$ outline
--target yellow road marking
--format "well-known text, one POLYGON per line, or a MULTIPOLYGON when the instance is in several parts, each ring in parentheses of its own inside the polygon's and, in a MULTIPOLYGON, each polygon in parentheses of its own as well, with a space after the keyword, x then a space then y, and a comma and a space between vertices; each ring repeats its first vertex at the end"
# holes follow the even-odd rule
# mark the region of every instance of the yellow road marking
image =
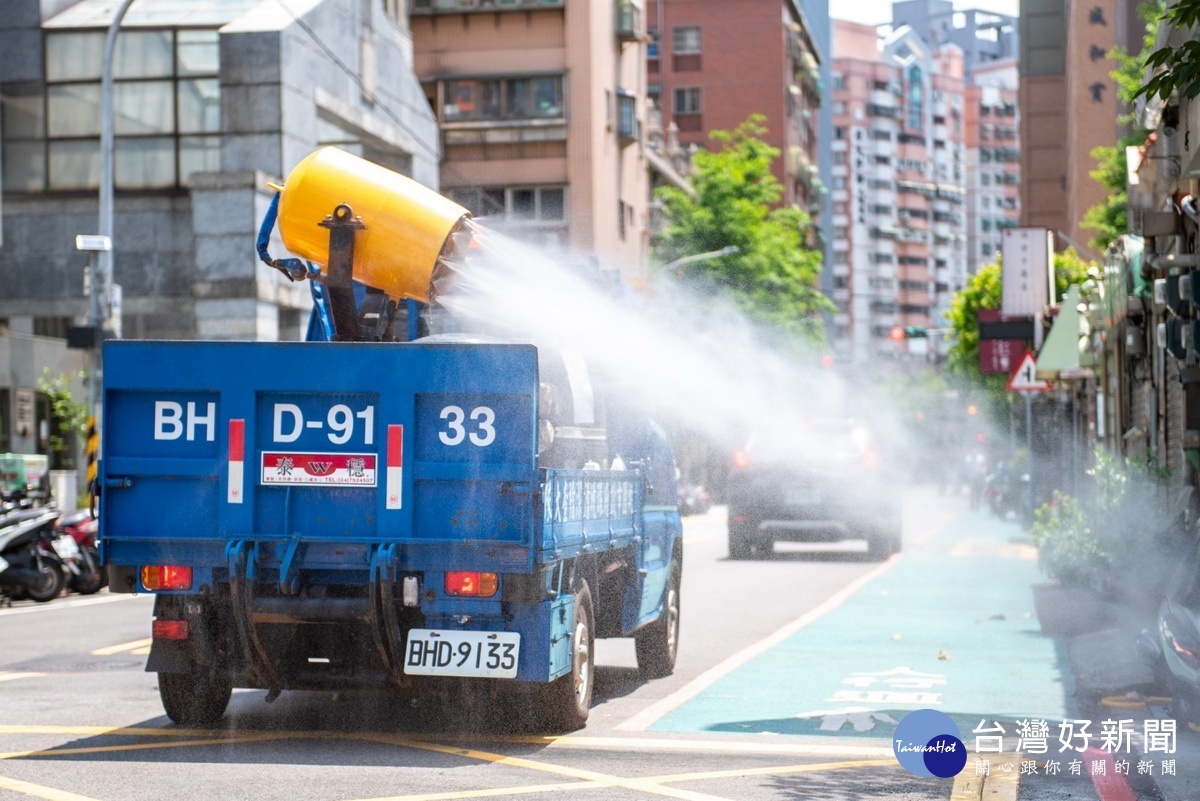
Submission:
MULTIPOLYGON (((527 759, 473 749, 448 746, 410 738, 374 735, 369 735, 368 739, 399 746, 432 751, 496 764, 533 770, 584 780, 589 789, 601 787, 620 787, 646 793, 691 801, 729 801, 721 797, 663 786, 651 780, 627 778, 527 759)), ((371 801, 410 801, 472 797, 459 794, 436 794, 379 798, 371 801)), ((580 784, 567 784, 567 789, 582 788, 580 784)))
POLYGON ((0 672, 0 682, 10 681, 14 680, 39 677, 47 675, 45 672, 0 672))
POLYGON ((765 767, 742 769, 732 769, 646 777, 642 780, 664 783, 707 780, 745 776, 757 776, 829 771, 868 767, 900 767, 895 758, 887 760, 866 760, 765 767))
POLYGON ((136 648, 129 652, 132 655, 149 655, 150 651, 150 646, 144 646, 146 647, 136 648))
POLYGON ((117 645, 109 646, 93 650, 90 654, 98 656, 107 656, 128 651, 135 652, 139 649, 148 648, 152 642, 152 638, 145 638, 117 645))
POLYGON ((501 742, 520 742, 532 744, 544 744, 549 747, 584 747, 627 748, 637 750, 653 749, 687 751, 712 751, 720 753, 737 752, 763 754, 814 755, 868 758, 873 757, 894 759, 894 750, 890 747, 778 743, 714 740, 672 740, 663 738, 607 737, 593 737, 568 735, 561 737, 542 737, 534 736, 503 738, 501 742))
POLYGON ((951 556, 962 557, 980 557, 1014 559, 1033 561, 1037 560, 1037 549, 1028 544, 1020 543, 1007 543, 981 538, 960 541, 951 551, 951 556))
POLYGON ((231 737, 144 743, 125 745, 70 748, 52 748, 36 750, 0 753, 0 761, 6 760, 37 757, 51 757, 171 748, 182 747, 239 744, 293 738, 291 733, 273 733, 231 737))
POLYGON ((4 776, 0 776, 0 789, 9 790, 23 794, 52 801, 96 801, 96 799, 53 788, 35 784, 4 776))
POLYGON ((999 754, 977 755, 975 760, 969 760, 962 773, 955 777, 949 801, 1017 801, 1019 786, 1019 767, 1025 756, 1019 753, 999 754), (987 764, 986 775, 977 775, 975 765, 981 761, 987 764), (1013 769, 1007 772, 1002 769, 1003 764, 1016 765, 1013 769))
POLYGON ((58 735, 95 736, 109 735, 124 736, 176 736, 197 737, 206 735, 215 739, 225 736, 238 736, 237 732, 230 730, 173 728, 138 728, 71 725, 44 725, 0 724, 0 734, 35 734, 58 735))

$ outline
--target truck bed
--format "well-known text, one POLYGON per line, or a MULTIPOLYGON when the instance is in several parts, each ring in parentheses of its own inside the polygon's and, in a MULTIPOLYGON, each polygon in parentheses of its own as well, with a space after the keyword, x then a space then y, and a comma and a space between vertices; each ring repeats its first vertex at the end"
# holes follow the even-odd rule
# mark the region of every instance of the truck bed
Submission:
POLYGON ((197 587, 226 579, 234 544, 255 545, 263 570, 319 572, 326 583, 360 583, 379 547, 388 546, 410 569, 531 572, 540 561, 588 551, 627 547, 640 536, 643 481, 635 471, 540 470, 536 458, 539 378, 536 348, 526 345, 443 343, 275 343, 130 341, 105 344, 104 448, 100 474, 102 489, 101 548, 108 565, 185 564, 193 566, 197 587))

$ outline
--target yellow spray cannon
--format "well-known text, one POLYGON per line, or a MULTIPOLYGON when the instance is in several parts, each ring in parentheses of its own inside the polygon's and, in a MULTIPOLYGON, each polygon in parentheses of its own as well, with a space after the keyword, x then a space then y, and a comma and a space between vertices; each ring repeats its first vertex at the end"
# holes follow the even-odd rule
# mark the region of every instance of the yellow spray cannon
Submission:
POLYGON ((470 237, 464 226, 470 215, 468 210, 414 180, 333 147, 325 147, 307 156, 290 172, 263 224, 258 243, 260 257, 295 280, 308 277, 325 284, 338 339, 359 339, 351 279, 367 287, 371 294, 384 296, 393 304, 407 298, 429 304, 434 298, 440 260, 470 237), (265 251, 276 218, 285 247, 297 256, 326 268, 320 272, 309 270, 297 259, 274 260, 265 251))

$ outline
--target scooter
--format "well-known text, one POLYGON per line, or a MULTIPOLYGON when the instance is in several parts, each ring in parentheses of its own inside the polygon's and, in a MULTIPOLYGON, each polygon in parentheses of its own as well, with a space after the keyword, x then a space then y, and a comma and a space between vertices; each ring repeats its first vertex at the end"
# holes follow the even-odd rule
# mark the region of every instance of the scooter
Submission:
POLYGON ((62 560, 53 547, 53 528, 60 515, 52 506, 26 509, 13 509, 0 517, 0 597, 5 603, 26 598, 39 602, 47 602, 57 597, 65 586, 62 560))
POLYGON ((87 508, 61 516, 54 528, 54 549, 63 560, 66 569, 69 589, 82 595, 94 594, 107 585, 107 573, 100 565, 99 553, 96 547, 97 520, 87 508))

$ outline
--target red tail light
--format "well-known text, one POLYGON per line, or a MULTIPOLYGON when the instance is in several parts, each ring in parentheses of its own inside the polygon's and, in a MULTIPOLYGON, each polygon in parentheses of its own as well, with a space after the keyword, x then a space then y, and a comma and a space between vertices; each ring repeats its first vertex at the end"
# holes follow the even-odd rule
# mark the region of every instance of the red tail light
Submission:
POLYGON ((865 469, 870 470, 876 468, 879 464, 880 459, 877 451, 869 447, 862 452, 860 460, 861 466, 865 469))
POLYGON ((186 640, 189 635, 189 626, 187 620, 154 620, 152 626, 152 635, 154 639, 169 640, 186 640))
POLYGON ((444 586, 447 594, 453 596, 488 597, 494 596, 498 589, 498 574, 489 572, 461 571, 451 571, 446 573, 444 586))
POLYGON ((188 566, 162 565, 148 565, 142 567, 140 572, 141 582, 144 588, 149 591, 164 590, 189 590, 192 585, 192 568, 188 566))
POLYGON ((739 469, 744 469, 748 467, 750 463, 749 455, 747 450, 743 449, 736 452, 733 458, 734 466, 739 469))

